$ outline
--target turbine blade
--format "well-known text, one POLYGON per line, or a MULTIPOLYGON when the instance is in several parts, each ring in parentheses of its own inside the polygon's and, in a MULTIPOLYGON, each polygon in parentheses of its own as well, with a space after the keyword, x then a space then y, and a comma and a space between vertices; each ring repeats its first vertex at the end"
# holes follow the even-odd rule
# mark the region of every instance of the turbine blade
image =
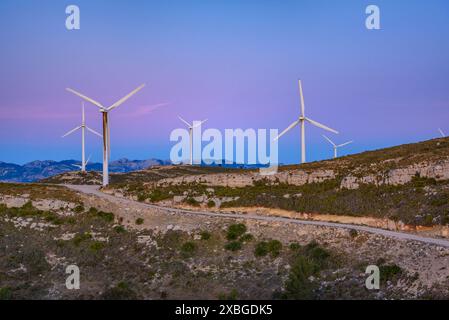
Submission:
POLYGON ((102 135, 94 130, 86 126, 86 129, 92 133, 100 137, 102 137, 102 135))
POLYGON ((354 142, 355 141, 349 141, 347 142, 339 145, 336 147, 341 147, 345 146, 354 142))
POLYGON ((326 137, 328 136, 322 135, 325 139, 335 147, 336 146, 334 142, 329 139, 331 138, 326 137))
POLYGON ((438 128, 438 130, 443 138, 446 137, 446 136, 442 129, 438 128))
POLYGON ((199 127, 200 126, 208 120, 209 119, 206 119, 202 121, 198 124, 192 127, 193 128, 199 127))
POLYGON ((85 165, 86 167, 91 157, 91 155, 89 155, 89 156, 85 163, 85 165))
POLYGON ((338 131, 337 131, 326 126, 311 119, 307 118, 305 118, 305 120, 314 125, 325 130, 332 132, 336 134, 338 134, 338 131))
POLYGON ((121 105, 122 104, 132 96, 142 89, 145 85, 146 84, 143 84, 141 85, 127 95, 122 98, 116 102, 108 108, 107 107, 107 111, 109 111, 121 105))
POLYGON ((74 90, 70 88, 66 88, 66 90, 74 94, 91 103, 95 105, 101 109, 105 109, 105 107, 103 105, 96 101, 74 90))
POLYGON ((80 126, 77 127, 69 131, 65 134, 61 137, 63 138, 73 133, 82 127, 80 126))
POLYGON ((305 113, 305 109, 303 93, 301 80, 298 80, 299 84, 300 97, 301 105, 301 114, 304 118, 305 113))
POLYGON ((297 125, 297 123, 298 125, 300 121, 299 119, 294 122, 282 132, 273 140, 276 141, 282 136, 297 125))
POLYGON ((185 120, 179 116, 177 117, 190 128, 193 126, 190 124, 185 120))

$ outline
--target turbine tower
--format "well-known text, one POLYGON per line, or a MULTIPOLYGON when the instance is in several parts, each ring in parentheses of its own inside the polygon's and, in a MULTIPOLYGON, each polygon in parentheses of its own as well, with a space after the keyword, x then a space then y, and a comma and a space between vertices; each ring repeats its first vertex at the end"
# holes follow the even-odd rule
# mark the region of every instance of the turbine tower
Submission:
POLYGON ((182 122, 186 124, 189 130, 190 157, 190 165, 193 165, 193 129, 200 126, 208 120, 206 119, 194 125, 193 123, 191 124, 179 116, 178 117, 182 122))
POLYGON ((300 99, 301 105, 300 114, 299 118, 288 127, 280 134, 274 139, 276 141, 287 132, 299 124, 301 128, 301 163, 306 163, 306 152, 305 129, 305 123, 307 122, 315 126, 334 133, 338 135, 338 131, 332 129, 305 116, 305 108, 301 80, 298 80, 299 84, 300 99))
POLYGON ((108 120, 108 114, 109 112, 122 104, 132 96, 142 89, 146 85, 143 84, 110 106, 106 107, 94 100, 72 89, 68 88, 66 90, 97 106, 102 114, 103 124, 103 182, 103 186, 107 186, 109 183, 109 170, 108 165, 110 154, 110 132, 108 120))
POLYGON ((85 172, 86 170, 86 166, 87 162, 85 160, 85 129, 86 129, 92 133, 99 136, 100 137, 102 137, 102 135, 85 125, 85 119, 84 102, 82 102, 82 121, 81 125, 71 130, 62 136, 62 138, 63 138, 71 134, 80 129, 81 129, 82 137, 82 158, 81 167, 80 165, 81 172, 85 172))
POLYGON ((345 143, 338 145, 335 144, 331 139, 324 135, 323 136, 328 142, 332 144, 334 151, 334 158, 337 158, 337 149, 339 148, 347 145, 353 143, 353 141, 349 141, 345 143))
POLYGON ((438 128, 438 130, 442 137, 445 138, 446 136, 442 129, 440 128, 438 128))

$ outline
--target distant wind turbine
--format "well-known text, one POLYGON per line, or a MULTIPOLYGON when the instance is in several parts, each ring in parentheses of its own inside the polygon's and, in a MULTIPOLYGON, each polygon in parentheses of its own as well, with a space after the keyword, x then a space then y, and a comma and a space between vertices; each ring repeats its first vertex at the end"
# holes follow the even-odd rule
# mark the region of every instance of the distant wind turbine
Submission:
POLYGON ((109 183, 109 170, 108 165, 110 154, 110 132, 108 120, 108 114, 109 112, 122 104, 132 96, 142 89, 146 85, 143 84, 110 106, 106 107, 94 100, 72 89, 68 88, 66 90, 97 106, 102 114, 103 122, 103 186, 107 186, 109 183))
POLYGON ((208 120, 206 119, 200 122, 195 125, 189 123, 185 120, 179 116, 178 117, 182 122, 186 124, 189 130, 189 135, 190 153, 190 165, 193 165, 193 129, 200 126, 208 120))
POLYGON ((86 167, 85 154, 85 129, 86 129, 92 133, 100 137, 102 137, 102 135, 85 125, 85 119, 84 102, 82 102, 82 121, 81 125, 71 130, 62 136, 62 138, 63 138, 75 132, 80 129, 81 129, 82 135, 82 163, 80 167, 82 173, 86 171, 86 167))
POLYGON ((91 155, 89 155, 88 159, 80 165, 74 164, 72 166, 80 168, 82 171, 83 165, 85 169, 86 167, 87 169, 87 165, 91 157, 91 155))
POLYGON ((287 132, 299 124, 301 128, 301 163, 306 163, 306 152, 305 131, 305 123, 306 121, 315 126, 334 133, 338 135, 338 131, 335 130, 328 127, 309 118, 305 117, 305 110, 303 93, 302 89, 301 80, 299 80, 299 87, 301 106, 300 114, 299 118, 288 127, 280 134, 274 139, 276 141, 287 132))
POLYGON ((438 128, 438 130, 443 138, 446 137, 446 136, 442 129, 438 128))
POLYGON ((337 158, 337 149, 339 148, 347 145, 353 143, 353 141, 349 141, 345 143, 338 145, 335 144, 331 139, 324 135, 323 136, 328 142, 332 144, 334 151, 334 158, 337 158))

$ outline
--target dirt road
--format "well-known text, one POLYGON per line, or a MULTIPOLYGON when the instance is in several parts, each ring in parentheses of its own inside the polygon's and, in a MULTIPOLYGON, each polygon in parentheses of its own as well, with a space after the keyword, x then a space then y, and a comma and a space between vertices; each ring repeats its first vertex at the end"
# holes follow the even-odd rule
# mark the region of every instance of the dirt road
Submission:
POLYGON ((191 214, 210 217, 249 219, 262 221, 288 223, 306 225, 310 225, 336 228, 353 229, 358 231, 362 231, 397 239, 406 240, 417 241, 425 243, 449 248, 449 241, 442 239, 423 237, 415 234, 392 231, 365 226, 330 222, 320 221, 314 221, 294 219, 285 217, 263 216, 251 214, 222 213, 187 210, 174 208, 164 207, 156 205, 143 203, 124 198, 117 197, 100 191, 98 186, 88 185, 65 185, 70 189, 87 194, 94 195, 118 204, 126 206, 133 206, 139 208, 153 208, 171 213, 184 214, 191 214))

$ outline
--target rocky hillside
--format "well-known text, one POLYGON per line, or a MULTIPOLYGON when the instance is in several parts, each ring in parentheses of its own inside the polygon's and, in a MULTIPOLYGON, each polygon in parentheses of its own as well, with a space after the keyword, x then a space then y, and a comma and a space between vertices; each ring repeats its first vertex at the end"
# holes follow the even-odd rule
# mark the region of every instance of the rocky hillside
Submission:
POLYGON ((121 193, 142 201, 158 202, 172 199, 172 204, 182 202, 192 205, 209 207, 209 210, 224 208, 249 207, 262 207, 287 210, 292 212, 374 217, 388 219, 406 224, 423 226, 444 225, 449 224, 449 138, 442 138, 423 142, 363 153, 331 160, 296 166, 282 166, 276 174, 268 176, 260 174, 258 170, 246 170, 189 174, 186 169, 179 168, 179 174, 166 176, 162 174, 156 175, 152 170, 136 172, 139 178, 127 180, 124 176, 114 181, 111 187, 121 193), (153 178, 145 180, 145 176, 153 178))
POLYGON ((63 187, 32 184, 0 184, 0 299, 273 299, 385 299, 448 298, 449 292, 448 283, 440 280, 448 278, 447 261, 449 249, 411 241, 401 241, 363 232, 332 228, 184 214, 172 214, 136 203, 124 203, 119 198, 114 201, 74 192, 63 187), (367 290, 365 268, 373 264, 378 265, 381 273, 380 290, 367 290), (65 285, 67 276, 66 267, 74 264, 80 269, 81 281, 80 290, 68 290, 65 285))

